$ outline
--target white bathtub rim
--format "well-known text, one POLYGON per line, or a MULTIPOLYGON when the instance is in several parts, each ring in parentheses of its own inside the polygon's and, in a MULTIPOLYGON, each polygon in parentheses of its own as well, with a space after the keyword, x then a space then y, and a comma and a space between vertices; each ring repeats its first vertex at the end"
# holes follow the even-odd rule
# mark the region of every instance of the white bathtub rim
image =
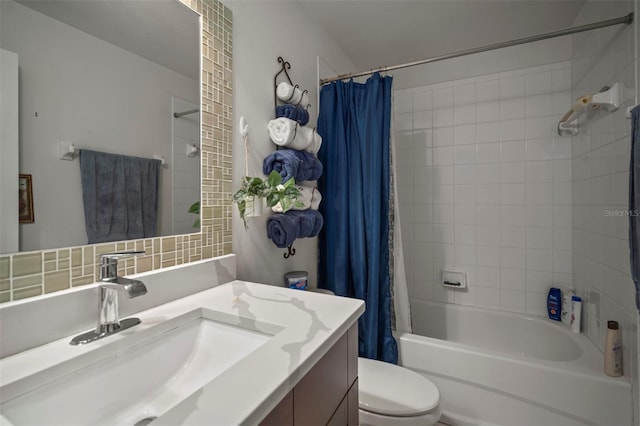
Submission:
MULTIPOLYGON (((547 317, 500 311, 468 305, 460 305, 420 300, 415 300, 421 303, 429 305, 434 305, 446 309, 471 310, 493 315, 508 317, 516 317, 539 323, 546 327, 557 327, 557 331, 561 333, 568 339, 572 339, 580 348, 582 353, 576 360, 566 361, 558 361, 542 359, 515 354, 506 354, 501 352, 457 342, 443 340, 419 334, 403 333, 409 335, 427 338, 430 344, 452 346, 468 353, 474 353, 479 352, 502 359, 513 360, 517 362, 540 364, 552 368, 557 368, 567 371, 598 376, 605 380, 630 382, 627 377, 611 377, 604 374, 604 362, 603 355, 597 347, 582 333, 577 334, 572 332, 561 323, 550 320, 547 317)), ((403 334, 394 332, 394 337, 398 340, 403 334)))
POLYGON ((600 380, 607 383, 630 384, 624 376, 620 377, 611 377, 606 375, 602 370, 594 369, 592 365, 583 365, 581 359, 574 361, 553 361, 534 359, 507 354, 506 355, 493 351, 455 342, 444 341, 440 339, 408 333, 393 333, 397 341, 404 340, 417 343, 424 342, 436 347, 450 349, 470 355, 483 355, 491 357, 504 362, 512 362, 516 364, 525 366, 536 365, 552 371, 561 371, 569 374, 584 375, 600 380))

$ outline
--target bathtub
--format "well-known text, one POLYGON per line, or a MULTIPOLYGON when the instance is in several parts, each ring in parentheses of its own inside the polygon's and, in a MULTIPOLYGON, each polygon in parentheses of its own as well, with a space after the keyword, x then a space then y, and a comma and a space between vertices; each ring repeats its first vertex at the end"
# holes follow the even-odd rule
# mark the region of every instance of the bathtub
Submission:
POLYGON ((581 334, 572 333, 561 324, 544 318, 525 316, 458 305, 433 303, 413 300, 411 304, 413 333, 396 333, 399 346, 400 364, 426 376, 436 384, 440 391, 444 422, 457 426, 462 425, 632 425, 632 396, 630 383, 623 378, 612 378, 604 375, 602 354, 581 334))

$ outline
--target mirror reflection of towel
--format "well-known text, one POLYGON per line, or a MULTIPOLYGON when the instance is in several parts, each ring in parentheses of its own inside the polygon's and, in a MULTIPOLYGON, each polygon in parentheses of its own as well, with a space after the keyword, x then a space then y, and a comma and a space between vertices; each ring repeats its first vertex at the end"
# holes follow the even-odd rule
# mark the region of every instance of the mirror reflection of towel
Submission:
POLYGON ((153 237, 157 235, 158 208, 159 198, 160 160, 105 153, 82 149, 79 155, 86 229, 89 244, 113 241, 153 237))

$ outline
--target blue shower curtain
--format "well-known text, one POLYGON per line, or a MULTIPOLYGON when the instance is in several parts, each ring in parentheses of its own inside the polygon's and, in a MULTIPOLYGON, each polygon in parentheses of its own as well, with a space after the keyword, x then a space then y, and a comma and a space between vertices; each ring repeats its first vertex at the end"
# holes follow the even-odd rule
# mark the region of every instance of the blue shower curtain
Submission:
POLYGON ((397 363, 398 354, 396 342, 391 333, 391 299, 389 259, 390 129, 392 77, 381 77, 377 72, 363 84, 352 82, 335 82, 323 87, 320 94, 320 110, 317 130, 324 140, 318 156, 325 167, 318 184, 323 200, 320 210, 326 222, 319 238, 319 285, 340 295, 362 299, 366 304, 366 311, 359 320, 359 356, 397 363))

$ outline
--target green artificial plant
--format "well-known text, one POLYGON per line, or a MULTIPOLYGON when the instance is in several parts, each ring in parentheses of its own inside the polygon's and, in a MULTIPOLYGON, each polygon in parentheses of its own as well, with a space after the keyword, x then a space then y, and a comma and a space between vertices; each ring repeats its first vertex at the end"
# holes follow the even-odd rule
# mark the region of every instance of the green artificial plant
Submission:
POLYGON ((294 207, 303 207, 303 203, 297 200, 300 195, 300 191, 296 186, 293 178, 282 184, 282 176, 276 171, 272 171, 269 176, 265 179, 258 177, 245 176, 242 181, 242 186, 233 196, 233 201, 237 204, 239 213, 244 223, 245 229, 248 229, 246 218, 248 204, 256 201, 260 199, 265 199, 267 204, 271 208, 279 203, 284 213, 294 207))

